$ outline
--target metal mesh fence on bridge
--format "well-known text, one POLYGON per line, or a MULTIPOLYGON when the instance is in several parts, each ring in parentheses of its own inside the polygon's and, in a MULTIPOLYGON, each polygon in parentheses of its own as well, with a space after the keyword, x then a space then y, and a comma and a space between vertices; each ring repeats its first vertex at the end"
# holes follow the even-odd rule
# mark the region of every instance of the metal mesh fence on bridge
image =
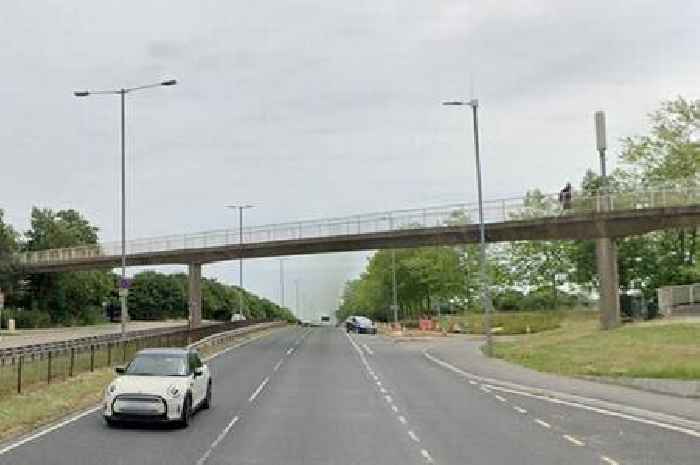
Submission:
MULTIPOLYGON (((424 208, 399 210, 324 219, 247 227, 243 229, 243 243, 249 243, 306 239, 456 225, 475 224, 478 220, 478 204, 457 203, 424 208)), ((554 217, 566 214, 580 214, 605 211, 618 211, 700 204, 700 189, 667 189, 619 192, 605 195, 574 193, 570 202, 563 206, 557 194, 532 194, 528 196, 488 201, 484 202, 484 221, 488 223, 554 217)), ((139 254, 235 245, 240 243, 240 231, 236 229, 225 229, 188 234, 157 237, 127 241, 127 255, 139 254)), ((67 261, 100 257, 118 257, 121 252, 121 242, 111 242, 96 245, 18 253, 19 262, 23 264, 56 264, 67 261)))

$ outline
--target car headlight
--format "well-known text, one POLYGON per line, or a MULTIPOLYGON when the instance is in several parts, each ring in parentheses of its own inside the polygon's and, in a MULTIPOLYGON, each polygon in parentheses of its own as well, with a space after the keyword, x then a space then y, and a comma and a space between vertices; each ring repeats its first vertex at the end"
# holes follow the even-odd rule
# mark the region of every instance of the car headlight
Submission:
POLYGON ((108 397, 109 396, 113 394, 116 390, 117 387, 115 383, 112 383, 106 388, 105 393, 108 397))
POLYGON ((168 387, 167 392, 171 397, 176 398, 180 396, 181 392, 181 390, 176 385, 172 385, 168 387))

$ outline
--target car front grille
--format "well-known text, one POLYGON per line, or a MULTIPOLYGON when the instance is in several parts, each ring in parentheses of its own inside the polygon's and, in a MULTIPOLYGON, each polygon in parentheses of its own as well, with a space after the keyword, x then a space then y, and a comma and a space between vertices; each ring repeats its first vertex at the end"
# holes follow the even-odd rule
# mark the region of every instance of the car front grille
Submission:
POLYGON ((156 395, 142 394, 122 394, 115 397, 112 404, 112 413, 118 417, 134 416, 154 417, 167 417, 167 402, 161 397, 156 395))

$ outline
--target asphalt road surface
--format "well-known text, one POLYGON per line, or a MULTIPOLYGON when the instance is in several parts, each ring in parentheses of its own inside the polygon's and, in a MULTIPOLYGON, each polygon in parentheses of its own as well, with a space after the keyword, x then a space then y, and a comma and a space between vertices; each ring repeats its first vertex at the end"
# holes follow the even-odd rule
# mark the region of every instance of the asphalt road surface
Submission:
POLYGON ((625 419, 493 389, 470 381, 428 360, 420 351, 408 350, 377 336, 347 336, 341 329, 327 328, 286 328, 221 355, 210 362, 214 377, 214 408, 197 413, 187 429, 141 427, 107 428, 98 413, 86 415, 46 434, 30 440, 0 455, 0 464, 32 465, 133 464, 212 465, 235 464, 538 464, 693 464, 700 464, 700 436, 625 419))

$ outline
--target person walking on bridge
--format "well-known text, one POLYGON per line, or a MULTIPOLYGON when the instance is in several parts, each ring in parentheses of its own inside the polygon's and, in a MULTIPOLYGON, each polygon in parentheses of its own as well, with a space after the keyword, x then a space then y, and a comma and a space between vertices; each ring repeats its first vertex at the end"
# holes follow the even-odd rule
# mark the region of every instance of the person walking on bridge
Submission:
POLYGON ((572 189, 571 182, 567 182, 563 189, 559 192, 559 201, 563 211, 571 209, 572 189))

